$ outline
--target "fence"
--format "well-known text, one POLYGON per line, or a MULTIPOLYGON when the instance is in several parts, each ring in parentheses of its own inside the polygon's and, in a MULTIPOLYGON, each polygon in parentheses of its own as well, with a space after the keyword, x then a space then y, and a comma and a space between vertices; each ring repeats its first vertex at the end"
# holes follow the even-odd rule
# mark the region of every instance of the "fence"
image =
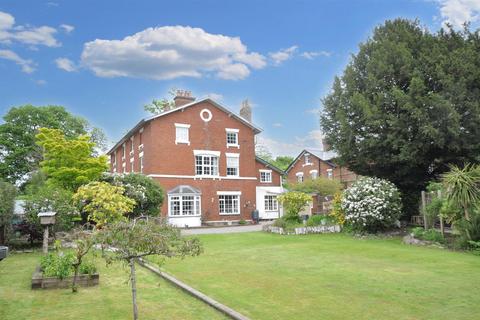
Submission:
POLYGON ((443 217, 439 215, 433 218, 433 221, 429 221, 429 217, 427 215, 427 207, 433 200, 438 198, 442 198, 442 193, 441 190, 428 192, 424 191, 421 191, 421 207, 420 209, 421 215, 417 216, 411 216, 411 224, 416 225, 423 225, 424 229, 426 230, 430 228, 434 228, 437 220, 439 221, 440 229, 442 234, 444 234, 445 223, 443 217))

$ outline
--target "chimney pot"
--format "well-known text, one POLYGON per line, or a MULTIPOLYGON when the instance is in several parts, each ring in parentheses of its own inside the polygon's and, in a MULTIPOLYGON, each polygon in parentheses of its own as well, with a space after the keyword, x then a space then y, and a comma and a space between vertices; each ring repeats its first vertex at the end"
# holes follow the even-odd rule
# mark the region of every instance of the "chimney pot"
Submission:
POLYGON ((187 104, 192 102, 195 101, 195 97, 192 96, 191 91, 183 90, 178 90, 176 91, 176 95, 174 98, 175 107, 180 107, 187 104))

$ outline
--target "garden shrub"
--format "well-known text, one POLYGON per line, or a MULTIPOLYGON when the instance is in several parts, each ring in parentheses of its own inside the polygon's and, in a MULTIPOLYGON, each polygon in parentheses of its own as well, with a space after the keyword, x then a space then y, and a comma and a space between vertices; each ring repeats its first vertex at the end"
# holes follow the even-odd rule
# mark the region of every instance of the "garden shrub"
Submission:
POLYGON ((352 186, 345 190, 341 206, 345 213, 345 220, 355 231, 378 232, 389 228, 394 227, 400 216, 402 207, 400 193, 393 183, 383 179, 378 178, 364 177, 357 181, 352 186))
POLYGON ((286 214, 282 218, 296 223, 300 222, 299 214, 308 204, 312 200, 311 196, 302 192, 295 191, 291 191, 278 196, 278 200, 283 206, 286 214))
POLYGON ((90 260, 86 260, 82 262, 79 267, 79 273, 81 274, 85 274, 92 275, 98 271, 94 262, 90 260))
POLYGON ((445 242, 445 239, 442 234, 438 231, 434 229, 423 230, 425 229, 421 227, 416 227, 411 230, 412 235, 413 234, 414 238, 422 240, 430 241, 434 242, 443 243, 445 242))
POLYGON ((8 241, 8 237, 11 231, 12 222, 14 210, 16 192, 16 188, 11 184, 7 182, 0 181, 0 244, 4 244, 8 241))
MULTIPOLYGON (((75 256, 73 252, 64 252, 61 251, 57 252, 51 252, 46 255, 41 257, 40 264, 41 269, 45 277, 56 277, 60 279, 64 279, 74 274, 74 269, 73 264, 75 261, 75 256)), ((92 260, 86 260, 79 266, 79 270, 80 274, 94 274, 97 270, 95 265, 92 260)))
POLYGON ((104 181, 116 186, 123 187, 124 191, 123 195, 135 200, 135 205, 132 211, 127 215, 132 218, 142 215, 154 216, 158 216, 160 212, 160 208, 164 199, 164 192, 160 185, 153 179, 142 174, 132 173, 128 174, 105 174, 102 179, 104 181))
POLYGON ((343 209, 342 208, 342 193, 338 192, 337 192, 334 197, 332 201, 332 210, 329 215, 330 216, 332 217, 336 224, 339 224, 340 226, 344 225, 345 221, 345 214, 343 209))
POLYGON ((333 195, 342 190, 342 185, 340 181, 335 179, 330 179, 323 177, 318 177, 315 179, 307 179, 303 182, 299 183, 287 184, 285 187, 292 191, 297 191, 307 193, 313 193, 318 194, 322 196, 326 196, 333 195))

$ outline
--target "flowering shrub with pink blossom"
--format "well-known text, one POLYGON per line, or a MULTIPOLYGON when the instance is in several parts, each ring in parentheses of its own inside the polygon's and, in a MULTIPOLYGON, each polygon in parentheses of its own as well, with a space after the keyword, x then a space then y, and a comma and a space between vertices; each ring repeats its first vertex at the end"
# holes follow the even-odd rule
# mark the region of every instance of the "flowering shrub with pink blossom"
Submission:
POLYGON ((355 230, 360 231, 375 232, 387 229, 394 226, 398 220, 401 214, 401 202, 400 193, 394 184, 386 180, 378 178, 364 177, 357 181, 350 187, 344 191, 341 206, 345 213, 345 222, 355 230))

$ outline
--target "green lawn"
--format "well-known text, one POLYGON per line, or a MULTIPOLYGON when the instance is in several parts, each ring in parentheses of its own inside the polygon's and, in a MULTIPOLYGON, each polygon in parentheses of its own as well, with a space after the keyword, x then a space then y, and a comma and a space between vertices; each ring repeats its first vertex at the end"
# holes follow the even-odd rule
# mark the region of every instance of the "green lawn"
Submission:
POLYGON ((200 257, 169 261, 164 265, 164 269, 192 286, 253 319, 464 319, 480 319, 480 257, 469 254, 437 249, 403 245, 399 239, 385 240, 370 239, 362 240, 339 234, 299 236, 284 236, 262 233, 211 235, 200 236, 206 250, 200 257))
MULTIPOLYGON (((100 283, 99 287, 80 288, 78 294, 72 294, 69 289, 46 290, 30 290, 30 281, 34 268, 38 264, 40 255, 36 254, 12 254, 6 259, 0 262, 0 320, 43 319, 53 320, 74 319, 132 319, 132 311, 130 284, 126 283, 128 276, 125 269, 119 264, 106 268, 103 260, 99 258, 97 262, 100 269, 100 283)), ((138 294, 140 319, 225 319, 221 314, 170 285, 145 269, 138 267, 138 294)))

